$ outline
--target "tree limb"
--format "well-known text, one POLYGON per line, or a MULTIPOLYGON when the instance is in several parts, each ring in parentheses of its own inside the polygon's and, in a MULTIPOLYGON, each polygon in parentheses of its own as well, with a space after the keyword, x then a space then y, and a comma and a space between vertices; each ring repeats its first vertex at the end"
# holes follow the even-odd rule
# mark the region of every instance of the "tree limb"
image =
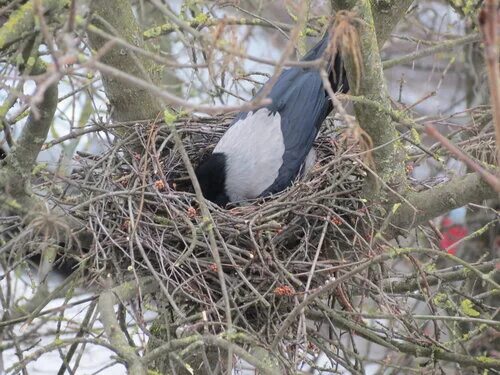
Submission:
POLYGON ((414 193, 410 193, 405 196, 406 199, 396 211, 391 220, 391 224, 383 235, 387 238, 393 238, 402 231, 406 231, 426 222, 451 210, 472 203, 480 203, 487 199, 492 199, 499 196, 477 173, 471 173, 461 177, 457 177, 446 183, 441 184, 423 192, 414 193))
MULTIPOLYGON (((0 171, 0 189, 5 192, 0 200, 4 209, 17 209, 26 213, 33 209, 33 205, 38 206, 36 198, 31 195, 29 187, 29 182, 31 179, 31 173, 39 153, 50 129, 57 106, 58 100, 58 76, 51 76, 37 86, 37 90, 42 96, 39 104, 35 108, 35 103, 33 103, 28 119, 16 144, 6 158, 3 167, 0 171)), ((35 70, 38 74, 45 69, 44 64, 38 59, 35 70)))
MULTIPOLYGON (((371 9, 373 16, 373 21, 377 36, 378 45, 381 46, 386 42, 395 26, 403 17, 410 6, 413 2, 413 0, 385 0, 383 1, 370 1, 371 5, 371 9)), ((346 9, 350 9, 354 6, 356 1, 350 0, 332 0, 332 7, 337 10, 346 9)))
MULTIPOLYGON (((10 46, 35 30, 35 18, 36 18, 33 1, 28 1, 10 15, 7 21, 0 29, 0 51, 10 46)), ((57 14, 57 12, 65 7, 69 4, 69 0, 41 0, 43 10, 47 13, 57 14)))
MULTIPOLYGON (((102 72, 104 87, 108 98, 113 108, 112 116, 117 122, 150 119, 155 119, 162 107, 158 99, 151 91, 123 81, 117 80, 106 72, 102 72)), ((93 25, 111 34, 122 38, 127 42, 141 48, 145 48, 141 30, 135 19, 129 1, 123 0, 95 0, 91 2, 92 21, 93 25)), ((107 50, 100 59, 103 63, 121 71, 129 75, 151 83, 152 77, 161 72, 161 68, 153 63, 123 47, 113 46, 107 50)), ((93 32, 89 29, 88 34, 91 45, 94 50, 98 51, 104 47, 108 41, 100 35, 93 32)))
POLYGON ((126 361, 128 369, 128 373, 132 375, 148 375, 147 367, 142 362, 140 358, 129 344, 123 332, 122 332, 114 310, 115 298, 111 289, 103 292, 99 298, 98 306, 100 314, 100 319, 110 343, 121 357, 126 361))
POLYGON ((441 347, 433 345, 422 345, 414 344, 380 336, 368 329, 352 320, 346 318, 342 316, 334 310, 319 301, 318 303, 323 313, 327 315, 332 322, 339 327, 353 330, 358 335, 369 341, 376 343, 390 349, 395 349, 401 352, 421 357, 429 357, 441 360, 455 362, 469 366, 475 366, 481 368, 500 368, 500 360, 484 356, 474 356, 455 353, 450 351, 446 351, 441 347))
MULTIPOLYGON (((382 282, 382 288, 385 292, 398 294, 403 293, 409 293, 424 287, 424 281, 421 277, 420 272, 403 278, 402 280, 387 280, 382 282)), ((425 282, 425 286, 432 286, 442 282, 451 282, 464 280, 470 278, 477 278, 477 275, 466 268, 462 268, 456 271, 436 272, 426 276, 425 282)), ((494 270, 499 261, 497 259, 486 263, 479 264, 474 267, 485 274, 494 270)))
POLYGON ((403 56, 394 58, 383 62, 383 66, 384 70, 392 68, 399 65, 411 62, 415 60, 419 59, 436 54, 442 52, 448 51, 460 46, 480 41, 480 36, 477 32, 457 39, 448 40, 441 42, 434 46, 416 51, 403 56))
MULTIPOLYGON (((369 100, 379 103, 383 107, 390 108, 391 104, 389 98, 385 82, 377 39, 375 22, 370 0, 350 0, 348 1, 340 1, 342 9, 352 10, 356 7, 357 16, 363 21, 358 29, 360 44, 361 61, 357 61, 351 56, 344 53, 346 69, 351 89, 355 95, 363 96, 369 100), (357 83, 358 71, 361 67, 361 80, 357 83)), ((370 137, 374 147, 373 156, 376 172, 382 181, 398 191, 403 191, 406 186, 406 179, 404 165, 404 149, 399 143, 394 141, 398 138, 398 133, 390 115, 383 111, 377 111, 372 107, 368 108, 360 103, 353 103, 356 117, 361 127, 370 137)), ((368 178, 364 191, 365 196, 378 201, 384 196, 379 196, 379 187, 377 181, 373 178, 368 178)), ((394 21, 390 24, 395 25, 394 21)))

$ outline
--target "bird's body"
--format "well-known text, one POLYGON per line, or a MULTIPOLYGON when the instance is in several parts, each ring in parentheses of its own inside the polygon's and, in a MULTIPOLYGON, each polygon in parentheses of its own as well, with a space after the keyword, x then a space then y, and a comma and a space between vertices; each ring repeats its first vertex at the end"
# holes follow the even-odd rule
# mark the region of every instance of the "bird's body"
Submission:
MULTIPOLYGON (((271 104, 255 110, 238 114, 229 128, 216 146, 211 156, 198 167, 196 173, 205 197, 219 205, 251 199, 281 191, 288 187, 297 176, 304 164, 310 164, 314 153, 312 146, 321 125, 333 108, 318 70, 313 68, 292 67, 286 70, 279 76, 267 97, 273 100, 271 104)), ((329 77, 334 91, 341 89, 345 93, 348 89, 340 57, 336 55, 329 67, 329 77)), ((321 57, 328 44, 328 33, 302 60, 310 61, 321 57)))

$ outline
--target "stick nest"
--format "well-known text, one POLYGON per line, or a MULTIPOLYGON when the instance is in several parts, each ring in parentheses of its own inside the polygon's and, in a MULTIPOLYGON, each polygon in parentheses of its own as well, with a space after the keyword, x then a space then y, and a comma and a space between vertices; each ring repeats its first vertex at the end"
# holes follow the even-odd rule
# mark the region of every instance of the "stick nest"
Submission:
MULTIPOLYGON (((125 280, 142 275, 153 276, 161 285, 161 292, 187 316, 205 310, 216 320, 224 321, 223 291, 218 272, 220 266, 224 272, 224 281, 231 306, 240 313, 232 317, 238 320, 238 326, 251 331, 263 333, 271 338, 291 307, 298 302, 296 297, 323 285, 340 271, 348 271, 357 261, 369 255, 366 234, 367 210, 359 196, 365 175, 356 141, 334 127, 331 118, 324 125, 315 145, 318 157, 316 165, 307 176, 297 181, 287 190, 270 198, 224 209, 206 201, 211 217, 203 217, 180 153, 168 126, 160 124, 135 125, 135 134, 126 141, 115 144, 99 157, 81 157, 81 168, 76 174, 79 187, 84 191, 85 203, 80 205, 96 238, 94 247, 81 255, 96 275, 102 275, 104 270, 125 280), (214 245, 220 255, 220 264, 213 255, 214 245)), ((175 123, 193 167, 209 154, 230 123, 230 118, 190 118, 175 123)))

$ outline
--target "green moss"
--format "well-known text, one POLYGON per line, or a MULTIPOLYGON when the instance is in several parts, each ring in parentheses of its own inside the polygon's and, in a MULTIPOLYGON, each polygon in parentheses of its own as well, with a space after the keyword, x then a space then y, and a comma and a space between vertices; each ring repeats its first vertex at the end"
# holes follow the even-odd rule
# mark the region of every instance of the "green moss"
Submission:
POLYGON ((435 263, 428 263, 425 267, 425 271, 429 273, 431 273, 435 271, 436 271, 437 268, 435 263))
POLYGON ((154 221, 159 224, 167 226, 168 225, 172 224, 172 221, 169 219, 165 217, 159 215, 155 215, 154 217, 154 221))
POLYGON ((465 15, 471 15, 475 13, 475 5, 476 5, 474 0, 466 0, 464 5, 462 8, 463 11, 465 15))
POLYGON ((392 210, 392 214, 395 214, 397 210, 401 207, 401 203, 397 203, 393 205, 392 210))
POLYGON ((441 308, 450 309, 448 308, 453 308, 453 304, 452 301, 450 301, 447 294, 443 293, 437 293, 433 299, 434 304, 441 308))
POLYGON ((33 2, 28 2, 12 13, 9 17, 6 23, 2 26, 0 34, 0 49, 6 48, 5 45, 10 42, 10 40, 22 33, 26 23, 26 20, 31 17, 33 22, 34 18, 33 2))
POLYGON ((155 27, 145 31, 143 33, 144 38, 147 39, 158 37, 162 34, 162 29, 164 25, 156 27, 155 27))
POLYGON ((6 205, 11 208, 16 210, 20 210, 22 208, 21 204, 14 199, 9 199, 5 201, 6 205))
POLYGON ((170 109, 165 109, 164 114, 164 122, 168 125, 172 125, 177 119, 177 115, 169 110, 170 109))
POLYGON ((202 230, 206 232, 210 231, 214 228, 213 227, 212 223, 209 217, 203 217, 201 225, 202 230))
MULTIPOLYGON (((27 2, 11 14, 6 22, 0 29, 0 50, 3 49, 11 43, 19 38, 19 36, 28 32, 32 32, 35 26, 36 18, 35 20, 33 1, 27 2)), ((44 10, 48 12, 61 9, 68 5, 69 0, 45 0, 43 3, 44 10)))
POLYGON ((391 248, 388 253, 389 257, 392 259, 393 259, 399 256, 402 252, 400 248, 391 248))
POLYGON ((475 358, 478 360, 478 361, 489 365, 498 364, 499 361, 493 358, 486 356, 479 356, 475 358))
POLYGON ((421 142, 420 134, 418 132, 415 128, 411 128, 411 133, 412 139, 416 144, 420 144, 421 142))
POLYGON ((480 316, 480 312, 474 309, 474 305, 472 301, 468 299, 465 299, 461 301, 460 306, 461 311, 466 315, 470 317, 478 317, 480 316))
POLYGON ((32 173, 32 175, 36 175, 47 168, 47 163, 39 163, 33 168, 32 173))
POLYGON ((195 22, 199 25, 206 23, 209 19, 209 15, 205 13, 199 13, 194 19, 195 22))

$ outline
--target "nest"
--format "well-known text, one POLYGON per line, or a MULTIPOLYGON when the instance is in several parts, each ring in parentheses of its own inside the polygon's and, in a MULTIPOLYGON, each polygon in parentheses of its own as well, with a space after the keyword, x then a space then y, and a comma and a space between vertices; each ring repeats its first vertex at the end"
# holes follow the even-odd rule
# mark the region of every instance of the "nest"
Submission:
MULTIPOLYGON (((238 309, 238 326, 248 331, 265 333, 264 337, 272 338, 280 322, 296 301, 295 296, 312 291, 368 254, 369 246, 364 235, 367 211, 359 194, 365 175, 355 142, 341 134, 329 118, 315 144, 318 160, 312 171, 285 191, 272 197, 225 209, 207 201, 210 217, 203 216, 180 153, 167 126, 159 124, 135 125, 135 136, 114 145, 99 158, 83 157, 77 174, 79 187, 85 196, 85 214, 96 239, 94 249, 83 255, 97 276, 105 270, 126 280, 139 275, 154 276, 162 285, 161 290, 185 315, 207 310, 214 319, 224 321, 224 305, 218 266, 223 268, 225 285, 231 305, 238 309), (214 245, 220 257, 220 264, 214 256, 214 245), (137 142, 141 143, 142 152, 138 152, 137 142)), ((230 123, 230 118, 190 118, 177 121, 176 127, 193 167, 209 154, 230 123)))

